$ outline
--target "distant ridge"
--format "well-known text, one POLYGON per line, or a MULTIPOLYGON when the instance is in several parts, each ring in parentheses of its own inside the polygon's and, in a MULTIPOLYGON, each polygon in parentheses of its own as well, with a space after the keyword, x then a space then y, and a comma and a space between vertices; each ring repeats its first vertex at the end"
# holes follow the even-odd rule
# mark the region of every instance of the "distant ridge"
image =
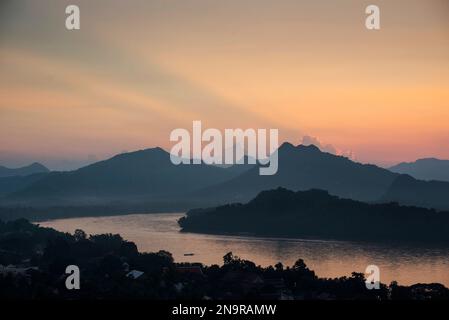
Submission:
POLYGON ((74 171, 62 172, 53 172, 22 190, 16 192, 8 196, 8 200, 20 203, 53 205, 63 203, 81 205, 79 204, 107 203, 115 201, 147 201, 153 198, 163 198, 167 201, 171 201, 176 197, 190 192, 196 189, 223 182, 240 173, 232 168, 221 168, 204 164, 192 165, 174 165, 170 160, 170 154, 161 148, 157 147, 117 155, 109 159, 92 164, 74 171))
POLYGON ((449 160, 442 160, 434 158, 426 158, 422 159, 419 159, 414 162, 404 162, 396 165, 389 168, 391 171, 403 174, 407 174, 417 179, 426 180, 436 180, 449 182, 449 160))
POLYGON ((295 146, 289 143, 283 143, 278 150, 279 162, 277 174, 272 176, 260 176, 258 167, 254 167, 233 179, 201 191, 199 195, 207 195, 218 197, 223 203, 231 201, 247 202, 261 191, 281 187, 287 188, 294 191, 314 189, 326 190, 333 194, 351 199, 367 201, 376 201, 383 195, 398 175, 387 170, 373 165, 356 163, 347 158, 320 151, 318 147, 311 145, 307 146, 301 145, 295 146))
POLYGON ((371 203, 388 202, 445 210, 449 210, 449 182, 437 181, 425 182, 372 165, 355 162, 345 157, 323 152, 313 144, 308 146, 283 143, 278 150, 279 161, 278 172, 271 176, 263 176, 259 174, 259 165, 238 165, 227 168, 203 164, 172 164, 169 153, 158 147, 121 154, 74 171, 62 172, 51 172, 40 178, 15 180, 14 188, 9 188, 6 181, 3 190, 13 190, 0 199, 0 206, 38 206, 42 207, 55 206, 74 206, 78 207, 102 205, 133 208, 138 207, 142 210, 149 211, 159 208, 171 208, 178 211, 203 206, 211 206, 233 202, 247 202, 256 196, 259 192, 280 187, 295 191, 304 191, 312 189, 321 189, 339 197, 371 203))
POLYGON ((414 179, 410 176, 398 174, 374 165, 357 163, 345 157, 323 152, 317 147, 313 145, 306 146, 302 145, 295 146, 289 143, 283 143, 279 149, 279 169, 277 174, 272 176, 259 176, 258 167, 254 167, 235 178, 215 186, 207 188, 199 192, 199 196, 216 197, 218 203, 241 202, 247 202, 263 190, 268 190, 280 187, 295 191, 303 191, 313 189, 325 190, 334 195, 345 198, 373 203, 390 201, 405 205, 411 205, 442 210, 449 210, 449 182, 437 181, 428 182, 414 179))
MULTIPOLYGON (((4 177, 0 178, 0 197, 9 194, 23 189, 28 187, 48 174, 49 173, 44 172, 38 173, 22 176, 12 176, 4 177)), ((0 202, 1 204, 1 199, 0 202)))
POLYGON ((18 168, 9 168, 2 166, 0 166, 0 178, 6 177, 19 176, 25 176, 38 173, 48 173, 50 170, 41 164, 36 162, 26 166, 18 168))
POLYGON ((449 183, 441 181, 426 181, 418 180, 408 175, 400 175, 388 189, 384 196, 381 197, 380 201, 385 202, 394 201, 403 204, 429 208, 435 208, 443 210, 449 210, 449 183))

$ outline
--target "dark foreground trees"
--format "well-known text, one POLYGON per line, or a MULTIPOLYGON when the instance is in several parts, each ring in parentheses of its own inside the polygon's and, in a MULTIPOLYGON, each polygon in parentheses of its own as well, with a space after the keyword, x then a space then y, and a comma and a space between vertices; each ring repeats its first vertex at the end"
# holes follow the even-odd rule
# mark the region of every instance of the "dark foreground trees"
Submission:
POLYGON ((175 263, 170 253, 165 251, 153 253, 140 253, 134 243, 124 240, 118 235, 108 234, 89 236, 79 229, 73 235, 34 225, 25 220, 18 220, 10 222, 0 222, 0 299, 330 299, 359 299, 378 300, 401 299, 449 299, 449 290, 440 284, 404 286, 393 283, 389 286, 384 285, 378 290, 368 290, 365 285, 364 274, 354 273, 349 277, 330 279, 319 278, 300 258, 293 266, 284 267, 280 262, 274 266, 261 267, 250 261, 244 260, 230 253, 225 255, 223 265, 205 266, 201 264, 175 263), (79 267, 81 288, 77 290, 68 290, 65 285, 66 276, 65 270, 68 265, 75 265, 79 267))
POLYGON ((336 197, 323 190, 291 191, 284 188, 280 188, 261 192, 252 200, 246 204, 234 203, 206 209, 198 209, 190 210, 187 215, 179 220, 179 224, 185 232, 238 234, 242 233, 278 237, 306 237, 322 239, 337 239, 387 242, 392 241, 427 243, 449 243, 449 212, 441 212, 431 209, 408 206, 401 206, 396 203, 367 203, 336 197))

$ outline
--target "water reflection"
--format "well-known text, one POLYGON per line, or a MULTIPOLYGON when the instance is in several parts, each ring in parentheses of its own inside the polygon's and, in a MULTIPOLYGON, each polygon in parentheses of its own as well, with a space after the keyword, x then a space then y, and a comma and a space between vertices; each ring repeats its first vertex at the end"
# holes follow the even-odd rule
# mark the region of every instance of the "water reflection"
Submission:
POLYGON ((123 238, 135 242, 140 251, 156 251, 163 249, 171 252, 176 261, 201 262, 207 264, 221 264, 223 255, 230 251, 239 256, 261 265, 272 265, 280 261, 285 265, 291 265, 299 258, 304 259, 307 265, 322 277, 335 277, 350 275, 352 271, 363 272, 367 265, 374 264, 380 267, 381 273, 381 282, 388 283, 395 280, 402 284, 425 283, 438 282, 449 286, 449 275, 447 271, 449 264, 449 248, 390 244, 371 244, 341 241, 333 241, 290 239, 258 238, 241 236, 210 235, 187 233, 180 233, 177 221, 183 214, 137 214, 121 216, 61 219, 39 223, 43 226, 51 227, 61 231, 73 233, 76 228, 83 229, 87 234, 110 233, 120 233, 123 238), (194 253, 194 256, 184 256, 185 253, 194 253))

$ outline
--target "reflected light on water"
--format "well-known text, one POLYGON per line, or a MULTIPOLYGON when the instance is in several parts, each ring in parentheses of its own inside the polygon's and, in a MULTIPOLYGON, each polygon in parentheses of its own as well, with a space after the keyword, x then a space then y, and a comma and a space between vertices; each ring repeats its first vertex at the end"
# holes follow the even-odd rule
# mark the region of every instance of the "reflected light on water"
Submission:
POLYGON ((291 265, 299 258, 303 259, 309 268, 315 271, 318 276, 330 278, 344 276, 349 276, 353 272, 364 272, 366 266, 373 264, 379 266, 381 271, 381 282, 388 284, 394 280, 405 285, 417 283, 426 283, 439 282, 449 287, 449 248, 433 247, 361 243, 344 241, 264 238, 256 237, 216 235, 211 235, 188 233, 181 233, 177 221, 184 214, 136 214, 123 216, 74 218, 54 220, 38 223, 43 226, 54 228, 61 231, 73 233, 75 229, 82 229, 88 234, 111 233, 118 233, 125 239, 135 242, 140 251, 152 252, 162 250, 170 251, 177 262, 201 262, 205 264, 221 264, 223 256, 230 251, 242 258, 250 260, 261 266, 273 265, 278 262, 282 262, 285 266, 291 265), (184 253, 194 253, 194 256, 185 256, 184 253))

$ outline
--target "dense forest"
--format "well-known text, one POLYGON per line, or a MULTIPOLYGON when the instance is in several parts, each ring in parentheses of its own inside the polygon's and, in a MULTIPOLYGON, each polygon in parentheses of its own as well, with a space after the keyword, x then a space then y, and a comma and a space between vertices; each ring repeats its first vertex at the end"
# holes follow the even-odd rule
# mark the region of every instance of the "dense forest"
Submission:
POLYGON ((279 188, 274 190, 264 191, 247 204, 236 203, 207 209, 197 209, 189 211, 186 217, 180 218, 179 223, 184 231, 208 233, 224 233, 237 234, 241 233, 267 236, 296 237, 308 237, 342 239, 380 241, 389 241, 393 240, 404 241, 433 242, 449 243, 449 212, 442 212, 430 209, 408 206, 402 206, 395 203, 371 204, 353 200, 339 198, 321 190, 300 191, 294 192, 283 188, 279 188))
POLYGON ((351 299, 384 300, 409 299, 449 299, 449 290, 440 284, 418 284, 410 286, 401 286, 394 282, 389 285, 381 284, 379 289, 367 290, 364 274, 354 273, 349 277, 330 279, 320 278, 299 258, 293 266, 284 267, 280 262, 274 266, 261 267, 250 261, 241 259, 230 252, 223 257, 223 264, 207 266, 197 263, 192 264, 176 263, 169 252, 143 253, 139 252, 135 244, 123 239, 119 235, 105 234, 88 236, 81 229, 72 234, 62 233, 49 228, 43 228, 21 219, 16 221, 0 222, 0 299, 190 299, 351 299), (68 276, 65 272, 68 265, 77 265, 80 270, 80 289, 68 290, 65 283, 68 276))

